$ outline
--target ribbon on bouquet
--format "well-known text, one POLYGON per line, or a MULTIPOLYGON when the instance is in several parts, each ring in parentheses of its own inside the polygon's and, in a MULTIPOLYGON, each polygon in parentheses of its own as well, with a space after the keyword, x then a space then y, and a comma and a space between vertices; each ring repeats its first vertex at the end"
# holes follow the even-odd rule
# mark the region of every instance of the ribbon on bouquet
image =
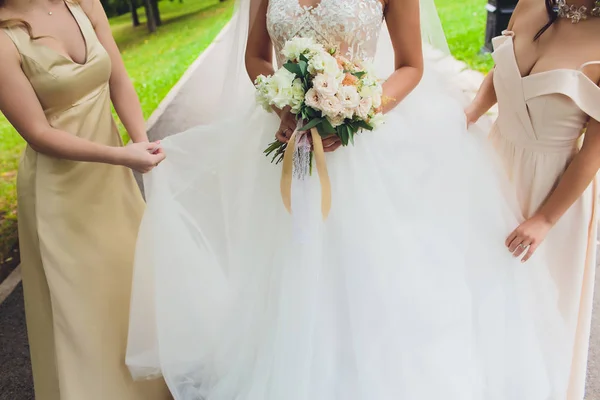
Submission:
MULTIPOLYGON (((289 140, 287 147, 284 154, 281 181, 281 194, 284 205, 290 214, 292 211, 292 184, 295 173, 295 168, 303 166, 295 165, 294 159, 297 154, 297 150, 302 151, 301 147, 308 144, 307 132, 296 129, 289 140)), ((310 133, 312 138, 314 159, 320 182, 321 190, 321 209, 323 220, 327 220, 331 207, 331 187, 325 157, 322 139, 316 128, 311 128, 310 133)), ((306 168, 309 168, 309 159, 307 157, 306 164, 306 168)))

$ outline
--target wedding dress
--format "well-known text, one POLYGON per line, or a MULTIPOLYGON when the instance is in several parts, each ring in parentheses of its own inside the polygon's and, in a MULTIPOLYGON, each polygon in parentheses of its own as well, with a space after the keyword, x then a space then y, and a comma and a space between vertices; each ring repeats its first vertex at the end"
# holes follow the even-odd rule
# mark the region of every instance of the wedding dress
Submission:
MULTIPOLYGON (((321 217, 319 180, 315 173, 302 183, 306 201, 293 203, 294 215, 289 215, 282 202, 279 188, 281 168, 261 154, 279 127, 279 118, 254 104, 249 80, 234 93, 226 92, 232 106, 224 111, 226 118, 167 138, 162 143, 168 158, 144 180, 148 206, 140 229, 136 258, 127 364, 137 379, 164 375, 175 400, 564 400, 565 350, 560 347, 563 324, 556 306, 556 290, 542 262, 519 263, 504 247, 504 239, 522 218, 481 131, 466 131, 463 110, 441 75, 428 68, 421 84, 386 117, 386 123, 375 131, 358 134, 354 144, 326 155, 332 189, 332 210, 326 222, 321 217)), ((324 0, 313 8, 301 7, 296 0, 269 0, 267 27, 277 53, 288 39, 299 34, 342 49, 350 59, 377 59, 379 65, 393 66, 393 55, 384 23, 384 9, 378 0, 324 0)))

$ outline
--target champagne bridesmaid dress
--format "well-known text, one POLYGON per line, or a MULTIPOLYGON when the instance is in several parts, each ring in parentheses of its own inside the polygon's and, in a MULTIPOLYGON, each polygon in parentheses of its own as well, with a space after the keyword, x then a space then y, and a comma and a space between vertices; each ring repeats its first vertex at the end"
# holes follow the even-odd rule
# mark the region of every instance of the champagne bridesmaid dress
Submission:
MULTIPOLYGON (((133 382, 125 365, 125 356, 135 240, 144 204, 131 172, 123 167, 58 159, 41 154, 27 147, 19 169, 18 186, 19 229, 26 311, 36 395, 36 400, 161 400, 171 398, 163 381, 133 382)), ((69 8, 79 26, 86 43, 87 59, 82 65, 31 39, 22 28, 9 28, 5 30, 21 54, 22 69, 29 79, 51 125, 85 139, 111 146, 123 145, 112 116, 108 81, 111 73, 110 58, 96 37, 93 27, 81 7, 71 4, 69 8)))
MULTIPOLYGON (((578 151, 583 132, 589 117, 600 120, 600 88, 580 71, 587 63, 578 70, 559 69, 521 77, 515 56, 512 32, 505 32, 504 36, 495 39, 495 59, 494 85, 498 100, 499 116, 491 132, 491 140, 503 160, 509 176, 516 186, 523 215, 528 218, 534 214, 552 191, 574 156, 578 151)), ((572 364, 565 366, 565 379, 571 379, 566 400, 582 400, 584 395, 587 360, 591 321, 596 254, 597 210, 597 182, 593 182, 550 232, 538 256, 546 258, 559 291, 559 306, 569 329, 569 346, 572 350, 572 364)))

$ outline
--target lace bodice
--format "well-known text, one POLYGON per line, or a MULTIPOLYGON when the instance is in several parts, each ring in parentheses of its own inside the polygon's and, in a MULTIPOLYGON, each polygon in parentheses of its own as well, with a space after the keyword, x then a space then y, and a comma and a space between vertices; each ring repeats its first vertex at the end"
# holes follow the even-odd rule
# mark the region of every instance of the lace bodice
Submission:
POLYGON ((276 51, 278 64, 282 64, 281 50, 286 41, 296 36, 311 37, 329 48, 335 48, 346 57, 353 60, 374 59, 379 35, 383 20, 383 7, 380 0, 323 0, 317 5, 313 7, 301 6, 298 0, 269 0, 269 5, 267 13, 267 27, 276 51))

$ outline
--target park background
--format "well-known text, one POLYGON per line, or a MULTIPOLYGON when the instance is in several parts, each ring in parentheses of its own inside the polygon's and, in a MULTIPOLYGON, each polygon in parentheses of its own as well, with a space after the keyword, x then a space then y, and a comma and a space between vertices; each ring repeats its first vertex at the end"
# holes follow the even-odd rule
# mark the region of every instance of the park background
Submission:
MULTIPOLYGON (((205 80, 203 75, 211 73, 214 63, 204 62, 219 53, 219 40, 215 40, 231 18, 236 0, 101 0, 110 20, 113 33, 140 99, 145 117, 149 119, 150 135, 154 140, 165 134, 178 132, 197 124, 200 118, 195 106, 205 80)), ((17 168, 25 143, 0 113, 0 400, 33 400, 33 389, 24 311, 17 238, 16 183, 17 168)), ((431 60, 445 69, 466 95, 473 97, 484 75, 493 65, 489 49, 489 40, 504 29, 517 0, 435 0, 453 57, 431 60), (482 50, 487 44, 487 52, 482 50)), ((597 274, 597 288, 588 369, 587 400, 600 400, 600 299, 600 274, 597 274)), ((121 135, 126 136, 123 127, 119 124, 121 135)))

